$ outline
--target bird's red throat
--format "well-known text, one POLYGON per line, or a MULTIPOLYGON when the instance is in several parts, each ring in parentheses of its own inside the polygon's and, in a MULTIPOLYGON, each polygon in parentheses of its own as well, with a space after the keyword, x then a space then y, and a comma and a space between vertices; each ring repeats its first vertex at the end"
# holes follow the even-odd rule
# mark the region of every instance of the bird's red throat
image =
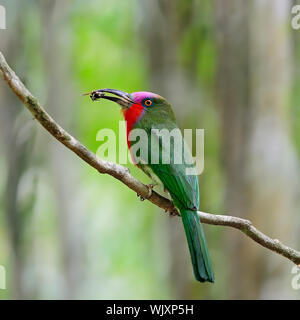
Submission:
POLYGON ((140 120, 144 113, 144 108, 141 104, 137 103, 135 103, 131 105, 130 108, 122 110, 126 123, 127 139, 128 148, 130 149, 130 146, 129 135, 135 124, 140 120))

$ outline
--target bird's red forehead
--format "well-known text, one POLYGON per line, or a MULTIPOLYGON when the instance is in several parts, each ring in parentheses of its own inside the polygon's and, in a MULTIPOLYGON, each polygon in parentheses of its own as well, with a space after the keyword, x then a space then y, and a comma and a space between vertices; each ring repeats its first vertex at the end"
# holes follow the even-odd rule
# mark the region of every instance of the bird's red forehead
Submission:
POLYGON ((152 98, 160 98, 162 97, 157 94, 150 92, 142 91, 140 92, 135 92, 131 94, 134 102, 136 103, 140 103, 143 100, 147 98, 151 99, 152 98))

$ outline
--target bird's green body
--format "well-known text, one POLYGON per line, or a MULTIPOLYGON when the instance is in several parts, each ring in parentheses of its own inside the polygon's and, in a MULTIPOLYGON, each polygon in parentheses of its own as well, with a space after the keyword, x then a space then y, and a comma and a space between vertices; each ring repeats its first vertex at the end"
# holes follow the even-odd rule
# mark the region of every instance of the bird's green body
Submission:
POLYGON ((152 129, 162 130, 166 128, 169 132, 178 129, 173 111, 170 105, 164 100, 157 98, 157 101, 152 108, 148 108, 142 118, 132 126, 135 129, 142 129, 146 131, 148 136, 148 154, 148 159, 144 159, 147 164, 137 164, 145 173, 151 176, 155 182, 157 177, 170 194, 175 206, 179 209, 182 219, 191 256, 195 276, 197 280, 202 282, 207 281, 214 282, 214 277, 203 229, 197 213, 199 206, 199 189, 197 175, 187 175, 185 170, 192 166, 186 163, 185 159, 191 159, 190 151, 184 147, 184 143, 182 135, 181 136, 184 156, 182 158, 183 162, 180 164, 175 163, 174 150, 174 140, 170 139, 170 163, 166 164, 162 163, 162 156, 165 146, 162 142, 161 136, 157 136, 154 132, 159 132, 152 129), (159 151, 159 164, 151 164, 151 154, 153 147, 159 151))
MULTIPOLYGON (((133 155, 136 165, 155 180, 161 182, 170 195, 174 204, 178 209, 181 215, 193 266, 194 273, 197 280, 201 282, 207 281, 214 282, 214 277, 206 242, 204 232, 201 223, 197 214, 199 207, 199 189, 198 180, 196 175, 188 175, 186 169, 193 166, 190 161, 191 155, 187 147, 185 146, 183 137, 177 125, 173 111, 169 103, 165 99, 158 95, 147 92, 138 92, 128 95, 131 103, 113 100, 127 107, 122 109, 127 125, 127 136, 129 149, 134 145, 130 140, 130 134, 133 129, 142 129, 147 135, 149 141, 140 147, 146 149, 140 151, 138 159, 133 155), (162 137, 158 133, 161 129, 166 129, 170 132, 175 129, 178 138, 181 143, 178 151, 174 145, 175 138, 170 140, 170 147, 162 141, 162 137), (183 150, 182 164, 175 160, 177 152, 183 150), (169 159, 168 163, 164 163, 162 159, 164 152, 169 152, 169 159), (153 163, 151 155, 158 155, 159 161, 153 163)), ((108 89, 102 89, 101 91, 114 93, 119 91, 108 89)))

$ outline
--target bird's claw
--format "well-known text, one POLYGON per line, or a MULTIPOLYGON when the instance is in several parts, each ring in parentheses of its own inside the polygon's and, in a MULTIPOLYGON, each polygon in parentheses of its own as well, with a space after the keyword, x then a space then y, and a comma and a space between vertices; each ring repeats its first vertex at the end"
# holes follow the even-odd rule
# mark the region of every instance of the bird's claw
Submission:
MULTIPOLYGON (((173 206, 167 209, 165 209, 165 212, 169 214, 170 217, 179 216, 178 212, 174 206, 174 204, 173 206)), ((171 203, 173 204, 173 202, 171 203)))
POLYGON ((137 193, 138 198, 139 196, 140 201, 143 201, 150 198, 152 196, 153 188, 154 188, 156 184, 150 184, 146 185, 148 189, 149 192, 147 197, 144 197, 137 193))
POLYGON ((139 197, 140 201, 144 201, 146 199, 144 197, 137 193, 137 197, 139 197))
POLYGON ((173 217, 178 216, 177 210, 176 212, 174 209, 171 209, 167 210, 166 208, 165 212, 169 214, 169 217, 173 217))

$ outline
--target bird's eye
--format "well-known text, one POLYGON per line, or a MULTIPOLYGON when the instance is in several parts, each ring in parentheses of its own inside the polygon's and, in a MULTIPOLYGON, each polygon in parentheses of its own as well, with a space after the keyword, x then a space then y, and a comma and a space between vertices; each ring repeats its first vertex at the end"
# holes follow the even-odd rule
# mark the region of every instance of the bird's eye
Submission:
POLYGON ((146 99, 148 100, 144 100, 146 101, 144 102, 145 106, 150 107, 152 105, 152 101, 150 99, 146 99))

